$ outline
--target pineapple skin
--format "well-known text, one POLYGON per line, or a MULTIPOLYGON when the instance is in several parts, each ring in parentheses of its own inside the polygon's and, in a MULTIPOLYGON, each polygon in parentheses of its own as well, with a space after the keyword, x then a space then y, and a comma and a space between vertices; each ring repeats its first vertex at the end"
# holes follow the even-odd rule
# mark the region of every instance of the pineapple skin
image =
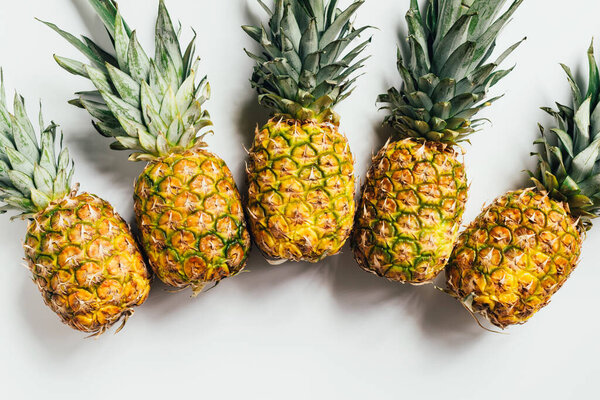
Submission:
POLYGON ((374 157, 364 185, 362 198, 359 204, 352 241, 355 259, 363 269, 393 281, 414 284, 422 284, 430 282, 442 271, 452 251, 464 213, 468 187, 464 166, 459 160, 457 152, 451 147, 440 143, 413 139, 406 139, 389 143, 374 157))
POLYGON ((126 223, 114 210, 110 204, 92 194, 83 193, 76 196, 68 196, 35 215, 28 228, 24 244, 26 261, 45 302, 61 319, 64 323, 80 331, 99 335, 122 318, 127 319, 133 312, 133 307, 141 305, 147 299, 150 288, 150 278, 141 253, 126 223))
POLYGON ((352 229, 355 210, 355 189, 354 162, 347 139, 339 130, 337 125, 330 123, 322 123, 275 117, 257 132, 251 149, 247 171, 249 187, 248 206, 248 219, 256 244, 266 256, 274 260, 284 260, 317 262, 328 256, 337 254, 349 237, 352 229))
POLYGON ((164 283, 177 288, 191 287, 196 295, 208 283, 213 282, 217 283, 223 279, 237 274, 245 267, 250 247, 250 237, 247 229, 240 195, 230 171, 223 160, 210 152, 200 149, 193 149, 182 153, 175 153, 149 163, 138 179, 135 186, 134 204, 137 223, 140 230, 142 243, 154 272, 164 283))
POLYGON ((474 311, 483 313, 495 325, 502 328, 515 324, 523 324, 550 301, 551 297, 560 289, 576 266, 581 252, 583 236, 565 204, 556 201, 536 189, 526 189, 508 193, 495 200, 460 236, 446 271, 448 287, 451 293, 474 311))

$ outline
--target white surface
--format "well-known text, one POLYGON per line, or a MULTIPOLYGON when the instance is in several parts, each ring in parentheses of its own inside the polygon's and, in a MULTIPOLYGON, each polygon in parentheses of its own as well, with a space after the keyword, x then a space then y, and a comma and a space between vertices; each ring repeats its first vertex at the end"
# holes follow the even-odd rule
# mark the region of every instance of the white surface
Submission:
MULTIPOLYGON (((63 325, 43 303, 26 270, 20 267, 25 223, 2 218, 0 236, 3 264, 0 273, 0 397, 5 399, 60 398, 153 398, 166 395, 218 399, 396 399, 400 398, 573 399, 597 399, 600 346, 597 338, 600 325, 595 305, 598 300, 600 226, 589 235, 580 267, 549 306, 524 326, 510 329, 508 336, 482 332, 457 302, 429 287, 413 288, 388 282, 359 270, 348 250, 317 265, 291 264, 270 268, 256 250, 252 254, 247 273, 224 282, 217 288, 192 301, 188 292, 170 294, 157 282, 150 297, 118 336, 110 332, 97 340, 83 340, 83 335, 63 325)), ((485 113, 494 122, 474 138, 466 159, 472 189, 465 223, 473 219, 484 202, 527 182, 522 170, 533 165, 528 153, 537 133, 536 123, 549 121, 538 107, 568 100, 568 86, 558 63, 565 62, 584 74, 586 52, 591 36, 600 36, 598 0, 551 1, 527 0, 500 39, 500 49, 526 35, 530 38, 510 59, 507 65, 518 62, 517 68, 493 93, 505 92, 507 96, 485 113)), ((74 91, 88 87, 85 81, 61 71, 50 56, 54 52, 67 56, 78 55, 65 41, 33 19, 34 15, 49 20, 74 33, 90 33, 98 38, 102 27, 83 0, 33 0, 4 2, 0 3, 0 53, 9 90, 16 87, 28 100, 30 115, 35 115, 38 97, 44 102, 46 120, 54 119, 62 126, 76 162, 76 178, 84 188, 112 202, 125 218, 132 220, 132 182, 144 165, 126 162, 126 154, 107 150, 108 142, 93 131, 87 114, 66 104, 74 91)), ((180 19, 187 39, 192 25, 199 35, 198 48, 214 92, 209 106, 218 133, 209 140, 212 149, 227 161, 243 187, 244 144, 249 145, 255 124, 264 122, 266 114, 258 107, 248 81, 253 66, 241 49, 255 46, 238 26, 253 21, 253 14, 264 18, 254 0, 167 0, 173 19, 180 19)), ((409 0, 369 0, 359 13, 359 23, 379 26, 370 49, 372 56, 353 96, 338 108, 357 160, 357 173, 364 175, 372 152, 378 149, 384 139, 377 135, 381 118, 373 102, 377 94, 400 81, 395 71, 395 46, 409 0)), ((130 25, 137 28, 144 43, 151 43, 157 1, 122 1, 121 7, 130 25)))

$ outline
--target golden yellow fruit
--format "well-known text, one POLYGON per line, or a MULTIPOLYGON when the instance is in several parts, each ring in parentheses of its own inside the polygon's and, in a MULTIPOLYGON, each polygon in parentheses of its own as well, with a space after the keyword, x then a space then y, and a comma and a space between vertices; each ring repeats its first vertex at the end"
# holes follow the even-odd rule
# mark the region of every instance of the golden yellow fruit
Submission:
POLYGON ((138 179, 135 188, 134 202, 137 221, 141 234, 141 240, 151 266, 159 278, 169 285, 179 288, 191 287, 198 294, 207 283, 217 283, 221 280, 239 273, 245 266, 250 246, 250 238, 247 230, 240 196, 232 175, 222 159, 205 150, 193 149, 185 152, 172 154, 149 163, 138 179))
POLYGON ((247 172, 249 184, 248 217, 254 238, 259 248, 271 259, 316 262, 328 256, 338 253, 348 238, 352 229, 355 206, 354 196, 355 186, 353 159, 347 139, 334 124, 290 119, 274 118, 261 130, 257 132, 251 149, 247 172))
POLYGON ((432 281, 443 269, 452 251, 465 208, 468 186, 463 165, 459 160, 459 155, 452 147, 436 142, 408 139, 389 143, 374 157, 364 185, 362 198, 358 208, 352 243, 356 260, 363 269, 389 279, 405 283, 420 284, 432 281))
POLYGON ((36 283, 47 305, 56 312, 64 323, 78 330, 99 335, 121 319, 125 321, 133 312, 134 307, 142 304, 147 298, 150 288, 149 275, 138 247, 126 224, 109 203, 91 194, 84 193, 76 196, 69 196, 50 204, 47 208, 35 215, 29 225, 24 245, 27 262, 36 283))
POLYGON ((549 302, 551 297, 567 280, 577 263, 581 250, 583 238, 576 220, 572 218, 566 205, 550 198, 547 194, 534 189, 527 189, 508 193, 494 201, 460 236, 446 271, 448 287, 451 293, 475 311, 484 313, 493 324, 503 328, 509 325, 524 323, 549 302))

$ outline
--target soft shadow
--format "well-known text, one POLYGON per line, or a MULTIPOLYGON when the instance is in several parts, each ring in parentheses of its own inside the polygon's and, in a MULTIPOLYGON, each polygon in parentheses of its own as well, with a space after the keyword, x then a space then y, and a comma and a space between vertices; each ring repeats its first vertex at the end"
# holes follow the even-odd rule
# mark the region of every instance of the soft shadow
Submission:
MULTIPOLYGON (((482 339, 485 335, 490 334, 480 327, 468 312, 457 300, 437 289, 432 285, 427 285, 423 287, 415 287, 413 288, 423 290, 423 298, 422 307, 419 311, 419 325, 423 333, 429 338, 447 346, 463 346, 472 345, 474 341, 482 339)), ((445 287, 445 275, 443 271, 436 281, 436 286, 445 287)))
MULTIPOLYGON (((101 177, 113 183, 114 185, 132 190, 135 181, 144 168, 144 163, 140 162, 135 163, 128 161, 128 151, 116 151, 109 148, 111 140, 100 135, 92 128, 90 123, 90 128, 76 136, 72 131, 64 133, 69 137, 69 144, 77 147, 79 153, 85 155, 87 161, 92 164, 99 177, 101 177)), ((82 182, 82 189, 86 190, 88 186, 93 188, 93 182, 82 182)), ((81 109, 80 112, 86 112, 81 109)))
MULTIPOLYGON (((257 129, 265 123, 266 123, 270 116, 269 110, 258 103, 257 94, 256 89, 252 88, 250 79, 244 81, 243 92, 243 97, 237 110, 236 127, 236 132, 239 137, 242 144, 246 151, 250 149, 257 129)), ((250 0, 244 1, 244 8, 245 16, 244 20, 245 24, 255 26, 260 25, 262 21, 262 16, 266 18, 266 14, 256 15, 250 6, 250 0)), ((244 32, 242 32, 244 39, 244 48, 256 54, 260 54, 261 50, 258 44, 253 40, 244 32)), ((244 200, 248 185, 247 179, 243 179, 240 183, 239 188, 244 200)), ((248 72, 250 78, 252 72, 251 68, 248 72)), ((243 176, 247 177, 245 171, 243 176)))
MULTIPOLYGON (((454 299, 438 290, 432 285, 418 286, 404 285, 396 282, 392 282, 362 270, 356 263, 348 244, 342 254, 333 259, 330 275, 330 284, 340 307, 345 313, 366 314, 375 309, 398 310, 398 313, 390 312, 390 318, 398 318, 408 315, 417 323, 425 336, 445 346, 467 346, 484 336, 487 332, 480 328, 463 307, 454 299)), ((438 284, 443 286, 443 281, 438 284)))
POLYGON ((350 310, 359 310, 365 307, 371 307, 392 300, 397 300, 401 293, 399 285, 369 273, 361 269, 356 262, 349 244, 347 243, 344 247, 342 252, 336 256, 331 258, 329 271, 329 281, 341 307, 350 310))
POLYGON ((210 292, 203 293, 196 297, 192 297, 192 290, 188 288, 181 290, 168 286, 155 277, 151 287, 151 291, 147 301, 141 307, 144 313, 151 315, 151 319, 161 319, 186 312, 189 307, 202 307, 202 304, 206 302, 210 292))
POLYGON ((227 285, 236 285, 241 293, 254 299, 269 296, 272 289, 279 289, 286 282, 292 281, 303 275, 310 275, 319 267, 315 264, 300 262, 287 262, 280 265, 270 265, 254 244, 246 268, 242 273, 235 277, 227 280, 227 285))
MULTIPOLYGON (((242 138, 242 142, 248 150, 251 146, 255 131, 257 127, 265 123, 269 117, 269 111, 258 103, 256 90, 252 87, 249 79, 244 93, 247 93, 238 112, 237 124, 238 132, 242 138)), ((253 10, 250 6, 250 0, 244 2, 245 21, 245 25, 260 26, 267 17, 262 9, 259 15, 255 14, 253 10)), ((244 32, 243 33, 245 48, 256 54, 260 54, 262 51, 259 45, 244 32)), ((248 70, 249 78, 251 75, 252 71, 248 70)))
POLYGON ((313 264, 288 262, 277 266, 270 266, 258 249, 254 248, 250 254, 246 268, 236 276, 225 279, 214 287, 209 287, 198 296, 193 299, 191 289, 178 290, 168 286, 155 277, 152 286, 151 294, 144 306, 154 316, 158 318, 170 317, 174 314, 183 313, 189 307, 201 307, 212 294, 217 295, 225 286, 253 299, 269 296, 272 289, 279 289, 284 283, 292 280, 301 275, 308 275, 317 267, 313 264))
MULTIPOLYGON (((103 24, 94 10, 88 3, 80 0, 71 0, 74 7, 81 18, 84 22, 90 33, 91 38, 106 51, 112 47, 109 36, 103 24)), ((75 36, 79 36, 76 33, 75 36)))
MULTIPOLYGON (((507 187, 511 190, 530 187, 534 186, 534 184, 527 172, 528 169, 535 172, 536 166, 533 157, 527 157, 523 155, 520 160, 520 164, 523 165, 523 171, 517 174, 513 175, 507 177, 510 182, 507 187)), ((499 192, 498 195, 502 195, 499 192)))
MULTIPOLYGON (((237 129, 236 130, 241 139, 240 141, 247 150, 251 147, 256 130, 269 119, 269 111, 264 107, 258 103, 256 91, 253 89, 248 91, 248 96, 243 102, 241 106, 237 111, 238 116, 236 121, 237 125, 237 129)), ((250 82, 248 82, 248 86, 250 89, 250 82)))
MULTIPOLYGON (((519 155, 514 155, 519 158, 514 162, 523 166, 523 170, 519 173, 508 177, 510 180, 509 188, 513 189, 530 187, 534 186, 534 184, 526 171, 531 171, 536 172, 538 167, 537 158, 526 152, 520 152, 519 155)), ((556 122, 552 116, 540 109, 538 119, 539 123, 544 129, 547 134, 552 127, 556 126, 556 122)), ((541 137, 539 126, 537 125, 532 127, 532 132, 535 133, 531 137, 530 151, 534 151, 536 152, 543 151, 543 147, 540 145, 534 145, 534 141, 541 137)), ((556 140, 552 143, 552 144, 557 145, 556 140)), ((549 105, 552 109, 557 107, 549 105)))
POLYGON ((259 3, 255 0, 245 0, 244 3, 245 20, 245 25, 250 25, 259 26, 263 20, 268 17, 261 7, 259 15, 255 14, 249 3, 254 2, 255 5, 259 3))
MULTIPOLYGON (((19 302, 21 309, 21 315, 25 322, 29 325, 32 336, 42 345, 37 348, 42 349, 56 359, 62 359, 69 358, 71 354, 76 354, 78 349, 86 345, 82 339, 86 337, 86 334, 74 330, 61 322, 59 318, 50 308, 45 305, 42 297, 35 285, 30 279, 22 279, 21 301, 19 302)), ((23 272, 29 274, 29 272, 23 272)))
POLYGON ((402 55, 405 60, 409 59, 410 51, 410 47, 408 39, 407 41, 408 36, 408 32, 407 25, 404 23, 398 25, 396 32, 397 41, 397 45, 401 51, 402 55))
MULTIPOLYGON (((361 165, 367 166, 366 170, 370 168, 372 162, 372 158, 378 153, 389 140, 394 140, 394 133, 392 129, 382 122, 374 124, 372 131, 375 134, 372 136, 376 138, 370 153, 364 153, 361 165)), ((382 111, 381 115, 381 119, 383 122, 384 115, 382 111)), ((361 190, 360 186, 357 190, 361 190)), ((364 182, 360 182, 361 184, 364 182)))

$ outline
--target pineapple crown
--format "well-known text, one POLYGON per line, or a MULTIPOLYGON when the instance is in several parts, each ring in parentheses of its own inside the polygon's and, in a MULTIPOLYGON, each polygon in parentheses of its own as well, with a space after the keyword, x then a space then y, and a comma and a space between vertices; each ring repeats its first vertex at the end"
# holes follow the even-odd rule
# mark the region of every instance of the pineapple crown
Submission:
POLYGON ((513 70, 499 70, 500 64, 515 50, 524 39, 510 47, 493 62, 488 61, 496 48, 496 38, 523 0, 515 0, 504 13, 498 17, 506 0, 428 0, 424 16, 421 12, 417 0, 412 0, 406 18, 409 32, 408 37, 409 50, 404 58, 399 48, 397 66, 403 82, 400 89, 392 88, 385 94, 380 95, 378 100, 389 113, 384 121, 403 137, 423 138, 427 140, 443 142, 452 145, 466 140, 485 120, 472 118, 481 110, 503 96, 487 99, 488 90, 513 70))
POLYGON ((111 148, 118 150, 132 150, 131 160, 151 160, 198 146, 204 146, 203 138, 208 132, 202 133, 204 128, 212 125, 209 114, 202 106, 210 95, 210 87, 205 77, 197 84, 196 75, 199 59, 195 58, 195 36, 183 52, 164 1, 160 0, 155 35, 156 48, 154 59, 149 58, 137 39, 136 32, 131 30, 121 16, 116 2, 112 0, 88 0, 102 21, 110 37, 112 46, 108 52, 84 35, 81 40, 48 22, 43 22, 57 32, 89 59, 89 64, 54 55, 58 64, 70 73, 90 79, 97 90, 77 93, 78 98, 70 101, 73 105, 86 109, 94 119, 93 124, 97 131, 104 136, 114 138, 111 148))
POLYGON ((266 6, 262 1, 258 0, 270 17, 269 27, 243 26, 244 31, 262 46, 263 54, 257 55, 244 50, 256 63, 251 81, 259 94, 259 103, 273 110, 275 114, 283 115, 302 120, 313 120, 337 123, 340 118, 331 110, 334 106, 350 95, 357 78, 354 73, 361 68, 368 57, 358 58, 372 39, 361 42, 347 52, 348 47, 369 27, 354 28, 350 20, 365 0, 356 0, 343 11, 336 7, 339 0, 275 0, 273 10, 266 6))
POLYGON ((0 213, 4 213, 10 210, 20 211, 22 217, 29 217, 47 208, 53 201, 63 198, 72 191, 71 182, 73 171, 73 164, 70 158, 68 150, 62 146, 62 134, 57 134, 57 125, 53 122, 44 128, 41 106, 39 116, 40 135, 36 134, 33 126, 27 115, 23 98, 15 92, 13 107, 13 114, 8 111, 5 93, 3 75, 0 69, 0 204, 5 203, 0 208, 0 213))
POLYGON ((592 44, 588 50, 589 70, 588 90, 581 89, 568 66, 561 64, 567 76, 572 92, 573 108, 557 103, 557 109, 541 108, 555 118, 556 126, 546 131, 540 124, 541 137, 534 143, 540 146, 542 151, 531 153, 538 158, 538 171, 528 172, 538 188, 545 191, 556 200, 567 203, 573 216, 580 219, 582 226, 588 230, 591 226, 591 220, 600 215, 600 75, 592 44))

